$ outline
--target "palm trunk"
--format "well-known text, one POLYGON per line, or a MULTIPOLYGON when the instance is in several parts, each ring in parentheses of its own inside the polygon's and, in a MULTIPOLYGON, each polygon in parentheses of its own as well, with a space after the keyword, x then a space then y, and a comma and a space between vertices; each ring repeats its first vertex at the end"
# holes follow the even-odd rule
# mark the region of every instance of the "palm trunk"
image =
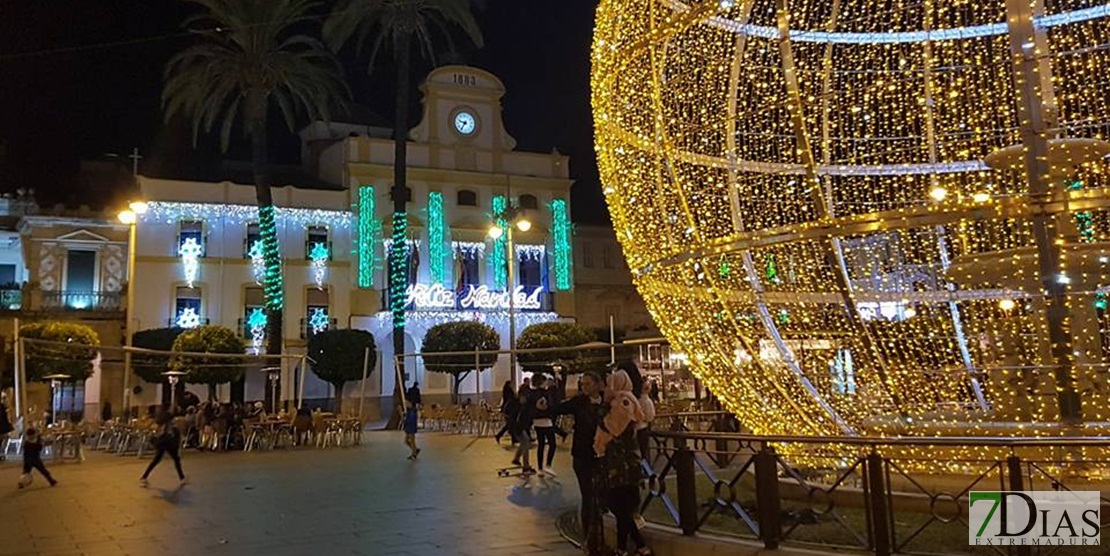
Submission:
POLYGON ((334 411, 337 415, 341 414, 341 408, 343 392, 344 383, 333 384, 334 392, 334 411))
MULTIPOLYGON (((406 266, 407 188, 406 170, 407 166, 407 148, 410 57, 410 41, 406 38, 396 48, 397 65, 396 102, 394 133, 395 148, 394 163, 394 185, 391 192, 394 205, 392 224, 392 247, 389 254, 389 300, 393 324, 392 338, 394 356, 403 354, 405 349, 405 307, 408 270, 406 266)), ((386 428, 393 430, 400 428, 403 403, 403 385, 396 380, 393 394, 395 407, 386 428)), ((394 372, 403 376, 403 368, 400 373, 394 372)))
MULTIPOLYGON (((267 320, 266 327, 266 352, 270 355, 281 355, 283 345, 283 279, 281 254, 276 232, 276 221, 271 189, 271 176, 268 166, 268 157, 266 103, 265 98, 255 98, 250 100, 248 110, 252 152, 252 169, 259 212, 259 231, 262 244, 265 267, 264 288, 267 320)), ((274 407, 273 396, 275 392, 280 395, 280 376, 275 387, 266 388, 265 399, 266 407, 274 407)))

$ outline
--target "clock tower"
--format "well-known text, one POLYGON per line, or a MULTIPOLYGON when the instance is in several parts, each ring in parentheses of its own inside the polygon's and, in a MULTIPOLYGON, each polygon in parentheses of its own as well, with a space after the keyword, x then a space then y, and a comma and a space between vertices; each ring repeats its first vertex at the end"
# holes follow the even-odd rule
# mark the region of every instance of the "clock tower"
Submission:
POLYGON ((501 99, 505 92, 504 86, 498 78, 486 71, 469 66, 449 65, 433 70, 421 88, 423 95, 423 117, 421 123, 409 133, 413 141, 429 144, 431 158, 461 170, 472 170, 490 166, 496 171, 501 168, 500 152, 512 151, 517 143, 505 130, 501 113, 501 99))

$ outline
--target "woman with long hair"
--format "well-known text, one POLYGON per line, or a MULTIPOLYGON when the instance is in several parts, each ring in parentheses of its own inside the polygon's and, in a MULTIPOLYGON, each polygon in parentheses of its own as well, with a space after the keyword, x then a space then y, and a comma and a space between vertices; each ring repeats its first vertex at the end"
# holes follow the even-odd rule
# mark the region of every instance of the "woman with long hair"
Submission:
MULTIPOLYGON (((500 407, 500 411, 505 417, 505 422, 503 426, 495 435, 496 442, 499 443, 502 436, 511 429, 511 421, 510 416, 514 414, 514 406, 517 402, 517 396, 511 380, 506 380, 503 386, 500 407)), ((512 438, 514 445, 516 441, 515 436, 512 438)))
POLYGON ((594 441, 594 449, 603 462, 607 505, 616 518, 616 548, 624 551, 630 538, 635 545, 638 555, 648 555, 652 554, 636 524, 635 518, 640 503, 639 486, 642 476, 639 452, 636 439, 636 424, 645 419, 638 400, 632 391, 633 382, 625 370, 617 370, 608 376, 605 394, 607 413, 599 424, 594 441))

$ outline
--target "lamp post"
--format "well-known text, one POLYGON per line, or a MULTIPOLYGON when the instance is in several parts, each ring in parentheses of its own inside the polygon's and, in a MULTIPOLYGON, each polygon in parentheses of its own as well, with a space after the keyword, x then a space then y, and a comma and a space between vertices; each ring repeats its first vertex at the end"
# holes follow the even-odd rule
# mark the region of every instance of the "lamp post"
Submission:
POLYGON ((515 386, 517 382, 515 308, 515 295, 516 291, 515 276, 515 250, 513 236, 515 228, 523 232, 529 231, 533 225, 525 216, 522 210, 510 204, 501 214, 495 215, 495 223, 489 230, 489 236, 493 239, 499 239, 504 233, 506 237, 507 285, 509 300, 509 331, 510 353, 510 366, 511 380, 515 386), (507 224, 504 229, 496 224, 497 220, 504 220, 507 224))
POLYGON ((179 379, 187 374, 185 371, 172 370, 161 373, 161 374, 166 377, 171 390, 170 410, 172 414, 176 408, 176 387, 179 382, 179 379))
POLYGON ((70 378, 70 375, 59 373, 44 376, 43 379, 49 380, 51 391, 51 405, 52 409, 51 418, 51 425, 56 425, 57 421, 58 403, 57 405, 56 394, 57 390, 62 382, 70 378))
POLYGON ((128 421, 130 420, 130 382, 132 354, 130 350, 132 346, 134 307, 137 223, 139 217, 148 210, 148 204, 143 201, 133 201, 129 203, 129 208, 120 212, 118 218, 120 222, 129 226, 128 259, 125 322, 125 338, 123 388, 123 410, 128 421))

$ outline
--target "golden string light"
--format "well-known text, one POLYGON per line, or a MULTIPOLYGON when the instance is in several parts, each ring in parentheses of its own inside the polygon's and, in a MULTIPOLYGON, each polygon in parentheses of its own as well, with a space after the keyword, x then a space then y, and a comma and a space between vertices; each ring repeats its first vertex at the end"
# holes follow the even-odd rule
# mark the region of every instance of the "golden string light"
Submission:
POLYGON ((1106 190, 1110 96, 1105 94, 1104 76, 1110 74, 1110 10, 1099 0, 966 1, 782 0, 602 0, 596 15, 592 84, 598 159, 612 220, 641 293, 662 330, 706 384, 750 430, 766 434, 1043 436, 1110 433, 1110 325, 1105 296, 1110 292, 1110 190, 1106 190))

